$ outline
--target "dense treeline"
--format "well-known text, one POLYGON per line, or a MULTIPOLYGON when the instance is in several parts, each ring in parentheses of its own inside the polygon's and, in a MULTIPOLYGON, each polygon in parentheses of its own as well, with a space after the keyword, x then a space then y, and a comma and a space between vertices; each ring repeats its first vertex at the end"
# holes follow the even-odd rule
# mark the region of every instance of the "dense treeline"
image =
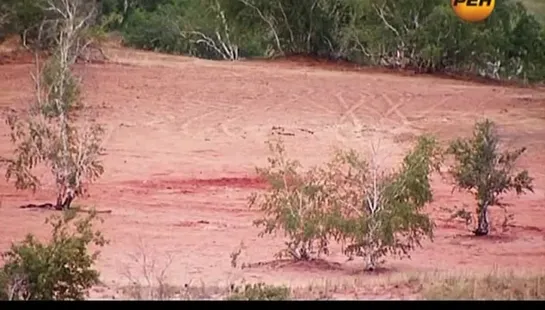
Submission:
MULTIPOLYGON (((345 60, 365 65, 375 65, 397 68, 411 68, 423 72, 445 72, 477 74, 497 79, 512 79, 528 81, 544 80, 545 69, 545 30, 542 24, 519 3, 513 0, 498 0, 493 14, 485 23, 473 24, 460 21, 452 12, 446 0, 102 0, 97 3, 96 25, 103 31, 119 31, 128 45, 141 48, 214 59, 236 59, 240 57, 266 57, 278 55, 302 54, 345 60)), ((32 34, 31 30, 43 17, 38 4, 46 0, 5 0, 3 24, 0 35, 10 32, 32 34)))

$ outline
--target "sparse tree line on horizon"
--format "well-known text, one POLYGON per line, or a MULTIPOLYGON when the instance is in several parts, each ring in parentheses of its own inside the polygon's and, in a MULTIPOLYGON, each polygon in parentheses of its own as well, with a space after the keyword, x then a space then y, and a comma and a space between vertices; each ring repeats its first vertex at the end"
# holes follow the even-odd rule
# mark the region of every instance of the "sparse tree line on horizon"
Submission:
MULTIPOLYGON (((362 256, 367 270, 374 270, 389 256, 407 256, 427 238, 433 239, 434 222, 423 208, 434 200, 430 178, 433 173, 439 173, 447 158, 451 160, 446 178, 457 188, 473 194, 476 201, 476 211, 458 210, 455 215, 475 224, 474 234, 478 236, 489 235, 490 228, 489 207, 501 205, 501 195, 511 190, 521 194, 533 190, 532 179, 526 170, 518 171, 514 164, 527 149, 523 148, 512 151, 501 150, 494 123, 485 120, 476 123, 471 137, 452 141, 445 150, 430 136, 421 136, 396 169, 390 170, 379 166, 380 150, 375 150, 368 156, 357 150, 339 150, 327 164, 306 169, 288 157, 282 141, 268 141, 272 155, 268 160, 268 166, 257 169, 258 175, 267 181, 269 188, 250 197, 249 206, 261 211, 261 217, 253 223, 262 229, 260 236, 281 232, 287 240, 285 249, 278 254, 297 260, 310 260, 329 253, 331 242, 343 243, 343 251, 349 258, 362 256)), ((54 216, 51 220, 53 238, 44 244, 31 235, 19 243, 15 243, 3 256, 5 264, 0 271, 0 299, 83 299, 87 291, 98 282, 99 273, 92 268, 98 253, 88 254, 87 245, 94 244, 100 246, 107 242, 92 225, 96 212, 79 221, 73 222, 79 208, 72 207, 72 201, 85 196, 87 186, 103 174, 101 138, 102 131, 99 125, 85 120, 80 112, 85 109, 79 92, 80 80, 73 73, 71 67, 88 41, 88 31, 94 24, 96 6, 90 6, 87 0, 45 0, 48 15, 41 21, 34 43, 46 38, 52 55, 42 64, 36 56, 36 71, 33 75, 35 99, 27 109, 8 113, 6 120, 10 127, 14 152, 9 156, 0 158, 0 165, 5 168, 7 181, 14 181, 15 188, 37 190, 41 180, 32 173, 36 167, 45 165, 49 168, 57 189, 57 201, 51 206, 64 211, 63 217, 54 216)), ((279 28, 270 29, 272 37, 278 36, 278 46, 285 52, 311 51, 318 47, 312 32, 303 37, 290 26, 292 41, 280 40, 279 28)), ((216 11, 228 21, 229 13, 220 9, 227 1, 218 1, 216 11)), ((326 1, 315 0, 315 10, 321 10, 326 1)), ((240 0, 242 8, 259 3, 240 0)), ((28 44, 37 50, 44 47, 40 44, 28 44)), ((125 18, 130 19, 130 9, 125 8, 125 18)), ((320 24, 313 24, 309 29, 318 29, 320 24)), ((131 10, 144 10, 139 6, 131 10)), ((281 11, 294 13, 286 8, 281 11)), ((266 20, 266 15, 257 7, 266 20)))

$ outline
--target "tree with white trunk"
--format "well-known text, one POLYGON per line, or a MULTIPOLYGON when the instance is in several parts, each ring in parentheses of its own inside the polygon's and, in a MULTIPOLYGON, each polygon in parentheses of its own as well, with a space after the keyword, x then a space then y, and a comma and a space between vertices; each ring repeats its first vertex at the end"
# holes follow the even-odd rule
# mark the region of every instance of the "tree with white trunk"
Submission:
POLYGON ((269 161, 268 167, 258 169, 259 174, 269 182, 271 188, 264 193, 252 196, 251 206, 257 206, 265 215, 254 223, 258 226, 264 228, 260 235, 271 234, 281 231, 290 239, 286 242, 287 248, 280 253, 287 253, 296 260, 309 260, 320 254, 330 254, 329 244, 333 240, 345 245, 343 251, 351 260, 355 256, 360 256, 365 260, 365 270, 373 270, 383 262, 383 258, 388 255, 409 256, 410 252, 420 245, 421 240, 433 237, 433 222, 423 209, 433 198, 429 177, 438 168, 442 158, 441 153, 434 140, 428 137, 421 137, 417 144, 404 158, 400 168, 389 172, 379 166, 377 161, 379 153, 374 152, 368 161, 355 150, 339 151, 333 159, 323 167, 316 167, 305 172, 300 171, 299 162, 288 160, 283 146, 280 142, 270 148, 275 155, 269 161))
POLYGON ((45 9, 51 17, 43 21, 40 28, 40 36, 51 38, 55 44, 51 57, 41 66, 39 52, 36 50, 36 73, 32 75, 35 87, 35 99, 27 109, 22 111, 13 110, 8 114, 7 122, 11 129, 11 139, 15 147, 13 154, 10 158, 2 158, 2 162, 7 166, 6 177, 9 181, 14 179, 17 189, 31 189, 35 191, 41 183, 40 179, 34 175, 33 170, 41 164, 49 167, 54 178, 58 198, 53 205, 56 209, 68 209, 75 198, 87 193, 87 185, 103 173, 100 157, 102 153, 101 140, 102 129, 99 125, 84 121, 82 125, 78 124, 75 113, 76 108, 80 106, 80 99, 79 79, 73 74, 72 67, 81 52, 89 44, 85 37, 85 32, 91 24, 96 8, 96 2, 85 0, 48 0, 45 9))
POLYGON ((490 230, 489 208, 494 205, 501 206, 500 195, 514 190, 518 196, 528 191, 533 192, 533 180, 526 170, 516 171, 515 163, 526 150, 525 146, 514 150, 500 150, 500 140, 496 126, 492 121, 487 119, 475 124, 472 137, 464 139, 457 139, 452 142, 448 151, 454 158, 454 162, 449 171, 454 181, 455 188, 472 193, 477 201, 477 206, 475 213, 477 220, 477 226, 473 232, 477 236, 484 236, 489 234, 490 230))

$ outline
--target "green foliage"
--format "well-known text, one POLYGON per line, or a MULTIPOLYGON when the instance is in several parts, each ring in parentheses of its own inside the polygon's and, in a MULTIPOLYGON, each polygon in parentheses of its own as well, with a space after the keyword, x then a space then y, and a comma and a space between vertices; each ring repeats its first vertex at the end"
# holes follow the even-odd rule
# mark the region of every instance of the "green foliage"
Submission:
POLYGON ((303 1, 281 0, 268 1, 264 0, 173 0, 164 2, 152 9, 146 8, 134 9, 125 19, 124 30, 127 42, 136 46, 211 58, 225 58, 199 38, 189 34, 196 31, 211 39, 220 47, 220 40, 215 36, 218 30, 224 31, 227 23, 231 43, 240 49, 240 54, 246 56, 260 56, 301 54, 347 60, 366 65, 376 65, 397 68, 409 68, 424 72, 447 72, 485 76, 496 79, 513 79, 525 81, 541 81, 545 75, 545 55, 541 52, 545 46, 545 31, 533 14, 529 13, 522 4, 511 0, 499 1, 492 16, 483 23, 464 23, 453 14, 448 2, 440 0, 329 0, 303 1), (220 11, 226 19, 217 18, 220 11))
POLYGON ((521 0, 521 2, 528 10, 530 12, 539 20, 543 23, 545 23, 545 2, 538 0, 521 0))
POLYGON ((336 204, 335 229, 339 232, 338 238, 347 244, 345 251, 347 255, 362 256, 366 262, 368 270, 372 270, 381 263, 386 255, 406 256, 410 257, 409 252, 418 247, 422 238, 433 238, 433 224, 430 218, 422 212, 423 207, 433 199, 429 176, 439 165, 441 158, 434 139, 427 137, 421 137, 414 149, 406 155, 399 170, 387 173, 381 170, 375 161, 378 154, 373 154, 371 166, 353 150, 346 152, 340 152, 330 165, 325 177, 329 184, 327 190, 333 197, 332 201, 336 204))
POLYGON ((258 168, 257 172, 259 176, 267 180, 272 189, 261 195, 253 194, 250 198, 250 207, 257 207, 264 212, 264 218, 254 221, 254 225, 263 229, 259 236, 276 233, 279 229, 288 237, 287 249, 277 254, 279 258, 287 255, 299 260, 309 260, 313 255, 328 254, 328 239, 332 228, 323 225, 328 217, 328 211, 325 206, 329 205, 329 196, 324 187, 324 180, 317 178, 314 171, 306 172, 300 172, 300 164, 287 158, 281 141, 276 141, 276 144, 269 142, 269 147, 274 157, 268 158, 269 166, 265 168, 258 168))
POLYGON ((10 34, 18 34, 30 41, 35 40, 38 35, 38 26, 42 21, 46 14, 41 8, 44 4, 46 0, 3 0, 0 6, 0 12, 5 12, 4 22, 0 24, 0 41, 10 34))
POLYGON ((74 222, 76 216, 76 212, 65 212, 62 217, 53 216, 45 222, 51 223, 52 229, 51 240, 47 243, 42 243, 32 235, 28 235, 22 242, 12 245, 10 250, 4 253, 5 264, 0 271, 0 299, 19 300, 82 300, 90 288, 98 282, 99 273, 92 268, 100 252, 88 253, 88 246, 92 244, 98 246, 102 246, 107 242, 100 233, 93 228, 93 222, 96 218, 96 213, 91 213, 87 216, 74 222))
POLYGON ((232 294, 225 299, 227 300, 288 300, 291 294, 289 288, 283 286, 279 286, 267 285, 263 283, 259 283, 255 284, 248 284, 243 287, 235 287, 232 294))
POLYGON ((41 76, 41 83, 40 87, 45 91, 45 98, 37 105, 42 109, 41 113, 48 118, 52 118, 59 117, 63 111, 69 111, 83 107, 80 98, 81 90, 80 92, 79 80, 74 76, 70 70, 66 71, 62 64, 62 60, 59 53, 55 53, 47 60, 42 69, 41 76))
POLYGON ((367 264, 367 269, 371 270, 383 262, 382 258, 388 255, 409 256, 409 252, 419 245, 423 238, 432 238, 433 224, 422 208, 433 199, 428 177, 441 161, 440 153, 433 138, 422 137, 416 147, 405 157, 400 169, 394 172, 387 173, 381 170, 374 162, 371 166, 355 150, 341 151, 324 167, 314 168, 302 173, 298 162, 287 159, 281 142, 269 146, 274 155, 269 159, 269 167, 256 169, 260 176, 268 181, 270 189, 264 193, 251 195, 250 207, 257 207, 264 212, 263 218, 256 220, 254 224, 263 228, 259 236, 283 231, 288 240, 287 249, 279 254, 289 253, 292 258, 308 260, 319 254, 329 254, 328 245, 332 239, 347 245, 344 252, 350 257, 355 256, 362 256, 367 264))
POLYGON ((137 8, 127 19, 123 31, 126 42, 130 45, 142 48, 185 54, 212 59, 227 59, 234 60, 238 58, 240 44, 248 35, 236 35, 244 32, 226 18, 224 5, 225 1, 219 0, 208 0, 204 1, 190 0, 181 0, 160 5, 152 12, 137 8))
MULTIPOLYGON (((545 54, 541 52, 545 47, 545 27, 539 23, 540 7, 530 0, 521 3, 516 0, 498 1, 492 16, 482 23, 465 23, 455 16, 448 2, 443 0, 206 0, 103 0, 96 5, 99 12, 96 20, 105 30, 121 30, 126 43, 136 47, 214 59, 236 59, 240 56, 247 57, 300 54, 346 60, 365 65, 412 69, 422 72, 444 72, 485 76, 489 78, 528 81, 542 81, 545 76, 545 54)), ((41 11, 36 1, 20 1, 8 0, 3 6, 7 14, 0 16, 0 38, 5 33, 25 33, 29 37, 36 37, 38 27, 46 12, 41 11)))
POLYGON ((500 140, 494 123, 488 119, 476 123, 474 129, 472 138, 458 139, 452 142, 448 152, 454 156, 455 164, 450 168, 450 173, 454 179, 457 188, 472 192, 477 202, 476 214, 478 218, 478 226, 473 233, 477 235, 487 235, 489 231, 488 206, 501 205, 499 200, 500 196, 509 191, 515 190, 518 196, 528 190, 533 192, 532 179, 526 170, 521 171, 515 174, 515 162, 526 151, 525 147, 511 151, 507 150, 503 151, 498 150, 500 140))
POLYGON ((179 11, 177 7, 165 7, 161 6, 156 13, 151 13, 137 8, 126 20, 123 32, 126 43, 133 46, 145 49, 164 51, 174 53, 183 53, 192 54, 191 47, 188 41, 183 38, 176 26, 176 19, 181 19, 185 16, 179 11), (160 13, 167 14, 172 13, 165 16, 160 13))
POLYGON ((102 128, 96 124, 77 126, 74 117, 74 109, 80 106, 79 80, 72 74, 71 65, 74 64, 80 50, 79 43, 89 26, 88 19, 94 8, 88 6, 92 2, 78 0, 69 6, 58 5, 60 18, 55 21, 53 29, 56 44, 52 55, 43 67, 36 63, 37 74, 33 76, 35 83, 36 101, 31 104, 29 109, 20 113, 16 111, 8 115, 7 122, 11 130, 11 139, 15 147, 12 158, 0 159, 7 167, 6 180, 15 179, 15 186, 19 189, 36 189, 40 182, 31 172, 40 164, 45 164, 50 168, 57 187, 57 208, 68 208, 75 197, 85 194, 87 185, 99 177, 104 172, 99 158, 102 154, 101 139, 103 132, 102 128))

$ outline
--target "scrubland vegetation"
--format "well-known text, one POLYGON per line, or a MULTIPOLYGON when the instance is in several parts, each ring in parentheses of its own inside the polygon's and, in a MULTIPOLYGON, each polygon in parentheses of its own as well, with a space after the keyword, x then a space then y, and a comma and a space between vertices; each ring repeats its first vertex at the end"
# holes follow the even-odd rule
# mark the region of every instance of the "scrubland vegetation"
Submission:
MULTIPOLYGON (((101 126, 90 121, 84 126, 76 125, 77 110, 84 108, 79 99, 79 81, 70 67, 95 38, 116 31, 121 33, 125 44, 139 48, 198 57, 236 61, 241 58, 305 55, 347 61, 363 65, 415 70, 428 73, 439 72, 485 76, 494 79, 534 82, 542 81, 545 75, 545 28, 540 22, 540 13, 531 13, 524 7, 539 9, 539 4, 499 1, 492 17, 482 24, 464 24, 453 15, 446 1, 436 0, 298 0, 160 0, 105 0, 98 2, 76 0, 2 1, 0 37, 18 33, 31 51, 48 50, 51 54, 43 66, 37 61, 34 77, 36 100, 25 111, 16 111, 8 116, 15 152, 1 161, 8 177, 19 189, 36 189, 41 181, 32 171, 39 163, 48 166, 57 187, 57 202, 51 206, 64 212, 62 217, 53 217, 51 241, 43 243, 31 235, 4 254, 5 262, 0 272, 0 299, 83 299, 90 288, 99 282, 99 273, 92 267, 99 253, 89 254, 88 244, 103 245, 107 242, 91 225, 96 213, 72 225, 77 210, 73 208, 72 201, 85 194, 87 186, 102 175, 101 126)), ((532 178, 528 171, 517 171, 515 163, 526 149, 501 150, 494 122, 484 120, 475 124, 473 136, 441 146, 432 136, 422 136, 394 170, 386 170, 376 164, 377 153, 358 150, 339 150, 326 165, 306 168, 290 158, 281 141, 271 141, 269 166, 257 168, 257 174, 267 180, 268 188, 250 197, 248 206, 261 211, 262 216, 253 223, 262 229, 260 236, 277 232, 286 235, 286 248, 278 254, 293 260, 308 261, 328 255, 330 243, 342 243, 346 258, 364 260, 366 271, 373 272, 392 256, 408 256, 426 240, 433 240, 435 223, 422 209, 434 199, 430 178, 450 159, 447 179, 453 187, 470 192, 475 196, 475 212, 458 210, 456 214, 475 223, 474 235, 489 235, 488 209, 501 204, 501 195, 511 190, 519 194, 533 191, 532 178)), ((418 297, 432 299, 531 299, 544 297, 543 275, 523 276, 493 274, 484 278, 453 275, 418 275, 404 280, 418 297)), ((321 289, 319 296, 302 294, 302 289, 272 286, 261 283, 232 288, 222 296, 227 299, 274 300, 297 298, 326 298, 331 291, 321 289)), ((191 295, 172 288, 171 293, 149 295, 164 298, 191 295)))

